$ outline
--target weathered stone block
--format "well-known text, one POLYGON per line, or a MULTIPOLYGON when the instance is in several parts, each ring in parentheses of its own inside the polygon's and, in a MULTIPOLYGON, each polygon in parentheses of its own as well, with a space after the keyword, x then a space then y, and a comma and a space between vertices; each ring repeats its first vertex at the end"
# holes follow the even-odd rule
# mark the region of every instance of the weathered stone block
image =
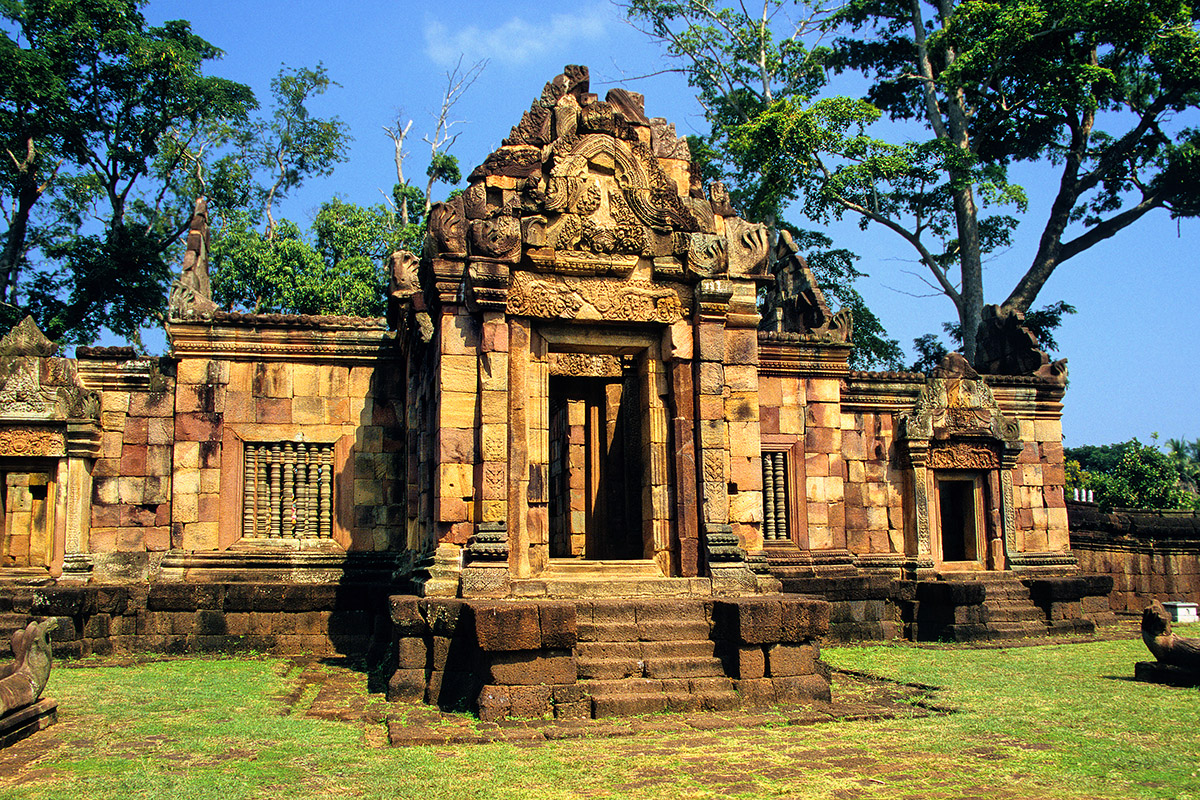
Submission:
POLYGON ((428 652, 425 639, 416 637, 401 637, 396 639, 395 645, 396 661, 398 669, 425 669, 427 664, 428 652))
POLYGON ((571 650, 550 650, 525 651, 506 653, 497 653, 491 656, 488 672, 492 684, 504 685, 573 684, 576 680, 578 670, 571 650))
POLYGON ((397 669, 388 680, 387 699, 392 702, 406 702, 417 703, 425 699, 426 691, 425 671, 421 669, 397 669))
POLYGON ((471 610, 477 642, 483 651, 537 650, 541 645, 540 621, 537 605, 530 603, 498 603, 494 604, 472 604, 468 606, 471 610))
POLYGON ((773 677, 785 677, 807 675, 815 672, 815 664, 820 654, 813 645, 777 644, 767 647, 767 658, 768 676, 773 677))
POLYGON ((541 635, 541 647, 549 649, 571 648, 575 646, 578 638, 577 629, 576 608, 573 603, 565 602, 539 603, 539 619, 541 635))
POLYGON ((749 644, 757 644, 778 642, 781 634, 782 614, 781 604, 778 599, 762 598, 740 598, 736 600, 719 600, 714 603, 714 622, 719 638, 749 644))
POLYGON ((510 714, 512 705, 509 693, 510 687, 488 685, 483 687, 480 691, 476 701, 477 711, 480 721, 491 722, 507 718, 510 714))
POLYGON ((816 701, 823 702, 831 702, 831 693, 828 679, 816 674, 799 676, 791 676, 770 678, 774 686, 778 704, 808 703, 816 701))

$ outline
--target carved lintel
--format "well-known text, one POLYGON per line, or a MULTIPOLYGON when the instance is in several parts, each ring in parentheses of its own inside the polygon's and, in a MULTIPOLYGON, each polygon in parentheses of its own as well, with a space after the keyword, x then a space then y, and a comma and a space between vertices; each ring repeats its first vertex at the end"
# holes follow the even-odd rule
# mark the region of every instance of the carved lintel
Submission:
POLYGON ((0 429, 0 456, 27 457, 60 457, 66 455, 65 430, 59 427, 41 426, 7 426, 0 429))
POLYGON ((508 301, 508 313, 517 315, 543 318, 590 319, 615 321, 672 323, 683 319, 685 299, 679 289, 638 281, 625 281, 596 278, 569 278, 558 276, 537 277, 527 272, 515 272, 512 277, 508 301))
POLYGON ((929 449, 930 466, 935 469, 984 470, 1000 468, 1000 460, 993 448, 982 444, 960 441, 947 444, 937 444, 929 449))
POLYGON ((621 377, 623 373, 621 361, 617 356, 602 354, 570 353, 553 353, 549 353, 550 368, 550 374, 554 376, 593 377, 621 377))

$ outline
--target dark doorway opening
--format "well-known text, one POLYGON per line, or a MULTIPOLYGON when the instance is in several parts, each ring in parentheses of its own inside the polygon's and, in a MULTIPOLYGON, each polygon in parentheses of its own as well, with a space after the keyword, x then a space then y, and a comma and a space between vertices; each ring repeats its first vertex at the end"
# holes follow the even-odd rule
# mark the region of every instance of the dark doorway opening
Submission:
POLYGON ((977 481, 970 478, 955 479, 938 479, 938 495, 942 561, 976 561, 979 557, 977 502, 976 503, 977 481))
POLYGON ((638 398, 636 370, 626 367, 618 377, 581 377, 551 376, 549 390, 550 486, 550 557, 596 560, 644 559, 642 508, 643 475, 640 406, 638 398))

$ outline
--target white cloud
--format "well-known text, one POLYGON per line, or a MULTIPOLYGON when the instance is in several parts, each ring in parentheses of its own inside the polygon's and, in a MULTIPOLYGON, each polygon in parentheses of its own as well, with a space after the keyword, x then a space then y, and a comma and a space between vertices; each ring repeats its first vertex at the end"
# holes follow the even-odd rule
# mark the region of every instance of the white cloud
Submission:
POLYGON ((509 66, 519 65, 569 47, 579 40, 594 40, 606 37, 609 19, 605 13, 606 6, 597 6, 592 9, 573 14, 552 14, 547 22, 532 23, 516 16, 498 27, 485 29, 476 26, 453 28, 438 20, 426 21, 424 32, 427 54, 436 63, 443 66, 453 66, 462 54, 467 64, 486 58, 497 64, 509 66))

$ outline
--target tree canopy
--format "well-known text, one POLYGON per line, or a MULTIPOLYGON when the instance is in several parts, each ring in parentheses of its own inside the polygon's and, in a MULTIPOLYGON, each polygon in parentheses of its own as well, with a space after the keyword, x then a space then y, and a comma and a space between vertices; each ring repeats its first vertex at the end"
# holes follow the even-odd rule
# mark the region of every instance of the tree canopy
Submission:
POLYGON ((1066 449, 1064 453, 1067 467, 1067 487, 1091 490, 1095 500, 1102 508, 1109 509, 1116 507, 1153 509, 1200 508, 1196 479, 1200 471, 1200 439, 1190 443, 1179 440, 1169 440, 1170 453, 1166 453, 1155 446, 1143 444, 1136 438, 1122 443, 1096 446, 1090 445, 1066 449))
POLYGON ((216 126, 242 124, 255 105, 251 90, 240 83, 203 75, 204 63, 220 57, 222 51, 193 33, 185 20, 148 27, 137 0, 4 0, 0 5, 0 130, 5 150, 3 213, 7 226, 0 255, 0 298, 6 323, 32 312, 49 337, 90 342, 103 327, 135 339, 145 319, 160 312, 171 270, 165 256, 186 230, 196 190, 185 147, 167 145, 193 141, 216 126), (53 203, 39 221, 35 211, 48 195, 53 203))
POLYGON ((862 0, 829 7, 765 0, 753 16, 744 5, 707 0, 631 0, 627 14, 680 61, 713 126, 709 144, 734 176, 744 206, 764 219, 797 202, 811 220, 823 222, 849 214, 892 231, 913 248, 935 287, 954 302, 965 353, 972 358, 984 300, 983 265, 987 255, 1008 247, 1028 206, 1025 190, 1008 179, 1012 164, 1027 161, 1042 167, 1055 194, 1031 262, 1003 302, 1002 310, 1027 312, 1056 267, 1160 207, 1175 216, 1195 216, 1200 208, 1200 132, 1179 124, 1177 117, 1200 102, 1200 38, 1196 8, 1174 0, 942 0, 938 3, 862 0), (825 96, 830 73, 859 71, 868 81, 863 97, 825 96), (885 117, 900 123, 879 134, 878 121, 885 117))

